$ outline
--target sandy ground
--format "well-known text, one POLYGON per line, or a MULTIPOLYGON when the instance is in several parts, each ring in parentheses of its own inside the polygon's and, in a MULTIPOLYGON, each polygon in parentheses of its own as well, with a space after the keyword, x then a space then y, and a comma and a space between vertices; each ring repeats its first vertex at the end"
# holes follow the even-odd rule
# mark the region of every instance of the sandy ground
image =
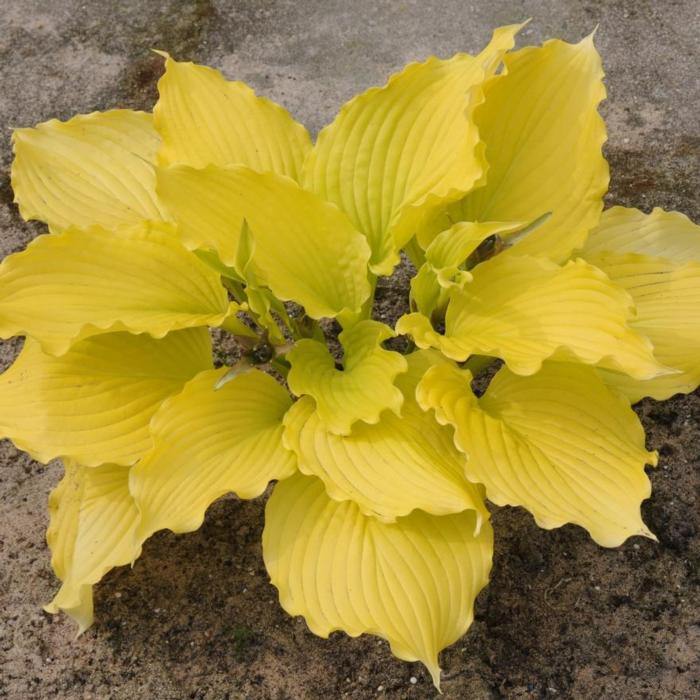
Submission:
MULTIPOLYGON (((606 150, 612 169, 612 203, 677 209, 700 221, 699 54, 700 5, 694 0, 579 2, 492 0, 488 2, 248 1, 125 0, 119 3, 82 0, 1 0, 0 7, 0 253, 22 248, 41 228, 22 224, 11 201, 9 127, 28 126, 45 119, 112 107, 151 108, 161 61, 147 50, 162 47, 180 58, 212 64, 283 103, 315 132, 357 91, 381 81, 408 60, 480 48, 493 26, 533 18, 522 39, 531 44, 553 35, 576 41, 599 23, 597 41, 607 68, 609 141, 606 150)), ((430 698, 436 696, 422 667, 393 660, 386 644, 372 637, 315 639, 301 621, 284 615, 264 572, 260 550, 263 503, 225 500, 212 506, 202 530, 182 537, 162 532, 151 539, 136 567, 112 572, 96 592, 97 624, 76 642, 70 622, 44 614, 40 606, 57 590, 44 540, 47 494, 60 476, 57 465, 39 466, 4 442, 0 448, 0 697, 16 700, 39 698, 154 698, 159 700, 245 698, 430 698)), ((700 456, 700 393, 662 403, 646 402, 639 408, 651 447, 661 451, 661 463, 652 475, 654 495, 644 506, 646 520, 659 537, 659 544, 639 539, 612 551, 596 547, 580 529, 570 526, 549 533, 536 528, 530 516, 515 508, 495 512, 496 552, 492 582, 478 600, 476 621, 468 634, 443 654, 445 698, 700 698, 700 521, 698 487, 700 456)), ((379 290, 380 314, 390 319, 400 311, 406 280, 401 273, 379 290)), ((18 346, 9 342, 2 350, 6 364, 18 346)))

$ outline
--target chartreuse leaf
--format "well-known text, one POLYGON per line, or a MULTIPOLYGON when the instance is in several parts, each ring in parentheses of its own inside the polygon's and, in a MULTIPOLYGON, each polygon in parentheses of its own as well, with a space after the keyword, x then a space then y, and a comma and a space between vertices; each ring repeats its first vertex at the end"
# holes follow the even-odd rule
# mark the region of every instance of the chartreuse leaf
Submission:
POLYGON ((29 339, 16 361, 0 378, 0 436, 7 437, 37 460, 46 462, 59 456, 72 459, 87 467, 106 463, 133 464, 151 445, 148 424, 155 411, 165 398, 177 391, 196 374, 211 367, 211 343, 206 329, 198 328, 172 332, 159 341, 146 335, 134 335, 122 332, 94 336, 77 343, 65 354, 57 358, 43 353, 38 343, 29 339))
POLYGON ((477 399, 470 388, 471 374, 449 365, 438 366, 428 371, 417 389, 418 402, 426 409, 435 409, 437 420, 455 427, 455 443, 469 456, 465 473, 469 479, 484 484, 488 498, 498 505, 523 505, 534 515, 539 526, 548 529, 572 522, 587 529, 595 541, 604 546, 618 546, 633 534, 653 537, 640 518, 640 503, 652 493, 644 468, 645 464, 656 464, 657 456, 644 448, 644 432, 639 420, 624 399, 610 392, 592 368, 580 364, 546 363, 534 376, 521 377, 504 368, 498 372, 481 399, 477 399))
POLYGON ((478 490, 463 477, 464 457, 454 447, 450 430, 438 425, 431 415, 421 410, 414 398, 415 388, 426 369, 435 363, 446 362, 439 355, 423 351, 408 356, 408 372, 398 377, 395 382, 403 395, 401 417, 390 411, 384 411, 379 422, 373 425, 357 421, 348 436, 336 435, 324 428, 313 399, 306 395, 295 403, 284 418, 284 444, 297 455, 299 471, 319 477, 323 482, 330 497, 338 501, 353 500, 362 512, 389 523, 418 509, 438 515, 458 512, 469 508, 477 510, 484 519, 478 490))
POLYGON ((566 260, 573 249, 582 245, 586 235, 597 223, 609 179, 607 164, 601 152, 607 130, 596 108, 605 96, 602 65, 591 35, 576 45, 553 39, 540 47, 528 47, 504 56, 504 74, 492 78, 485 87, 485 101, 475 110, 474 121, 486 146, 486 159, 489 165, 485 186, 475 189, 418 234, 418 239, 425 248, 434 236, 455 221, 529 221, 551 211, 550 218, 513 247, 513 254, 545 256, 557 261, 566 260))
POLYGON ((255 241, 246 220, 244 221, 242 227, 237 250, 235 268, 237 276, 245 283, 245 297, 248 308, 255 318, 256 323, 267 330, 271 342, 281 345, 285 343, 285 338, 272 314, 273 309, 279 317, 288 321, 288 315, 283 303, 276 299, 268 289, 259 285, 253 260, 255 248, 255 241))
POLYGON ((600 371, 605 381, 621 391, 634 403, 647 395, 661 401, 677 393, 689 393, 700 385, 700 262, 674 263, 664 258, 632 254, 601 253, 589 256, 589 260, 598 266, 633 297, 638 313, 630 325, 653 342, 655 356, 664 364, 677 369, 679 373, 664 375, 639 382, 618 372, 600 371))
POLYGON ((267 505, 263 538, 263 556, 273 584, 278 588, 281 605, 291 615, 302 615, 313 633, 325 638, 338 628, 353 636, 368 633, 380 636, 388 641, 395 656, 406 661, 421 661, 428 669, 437 688, 440 684, 439 652, 464 634, 472 622, 475 597, 488 581, 493 551, 493 536, 490 524, 485 519, 476 535, 476 514, 471 510, 450 515, 434 516, 418 510, 390 525, 364 515, 352 501, 339 503, 329 498, 318 479, 298 474, 277 484, 267 505))
POLYGON ((95 225, 111 228, 147 219, 158 220, 164 218, 155 194, 155 174, 153 166, 159 139, 150 114, 125 109, 75 116, 65 123, 54 119, 34 127, 15 130, 12 137, 15 155, 11 177, 15 198, 24 220, 38 219, 47 223, 56 230, 72 226, 83 228, 95 225))
POLYGON ((637 209, 616 206, 607 210, 602 214, 599 224, 588 237, 582 251, 582 256, 587 257, 605 252, 620 254, 631 253, 665 258, 677 264, 689 262, 700 262, 700 227, 680 212, 668 211, 656 208, 648 215, 637 209))
POLYGON ((419 347, 437 347, 450 359, 463 361, 473 354, 501 357, 513 372, 524 375, 535 374, 547 358, 578 361, 622 371, 636 378, 649 378, 670 370, 661 366, 653 357, 651 342, 628 326, 633 313, 633 302, 627 293, 608 279, 600 270, 579 259, 560 267, 549 260, 531 257, 511 257, 501 254, 473 269, 474 280, 462 289, 453 289, 445 320, 445 334, 441 335, 433 329, 428 318, 415 312, 399 320, 397 332, 411 334, 419 347))
POLYGON ((45 352, 59 356, 78 340, 104 332, 125 330, 162 337, 171 330, 204 325, 218 325, 239 307, 229 303, 217 273, 182 246, 168 225, 145 222, 119 231, 70 229, 60 234, 39 236, 23 251, 7 257, 0 266, 0 338, 24 333, 40 342, 45 352))
POLYGON ((512 234, 525 226, 524 222, 460 222, 438 235, 427 249, 425 253, 426 261, 439 273, 438 278, 441 285, 446 287, 450 286, 450 275, 472 255, 484 240, 492 236, 497 236, 505 240, 512 234))
POLYGON ((324 429, 339 435, 349 435, 353 424, 357 421, 373 424, 380 422, 380 415, 385 409, 400 415, 404 395, 394 383, 397 375, 407 370, 407 361, 401 354, 382 348, 382 342, 395 334, 389 327, 376 321, 365 320, 340 333, 339 339, 344 350, 343 369, 336 369, 334 359, 325 344, 312 339, 300 340, 286 356, 291 365, 287 380, 290 390, 297 396, 308 395, 314 399, 318 418, 324 429))
POLYGON ((236 267, 238 247, 244 220, 249 225, 255 245, 253 265, 259 284, 267 287, 281 300, 293 300, 303 305, 312 318, 334 317, 344 310, 358 312, 370 292, 367 271, 369 249, 365 239, 336 207, 303 190, 291 180, 270 173, 260 174, 244 166, 221 168, 212 166, 199 170, 182 165, 160 170, 158 176, 158 193, 179 225, 183 242, 190 249, 202 248, 216 251, 224 264, 236 267))
POLYGON ((139 538, 144 539, 157 530, 167 528, 178 533, 196 530, 202 523, 206 509, 217 498, 232 491, 242 498, 253 498, 263 493, 270 480, 284 478, 295 472, 294 456, 282 446, 282 418, 291 404, 290 396, 272 377, 257 370, 238 375, 216 391, 217 381, 230 370, 226 366, 216 370, 203 372, 186 384, 181 392, 164 403, 152 419, 151 428, 153 447, 132 470, 130 487, 141 515, 139 538))
POLYGON ((417 222, 429 211, 456 199, 471 189, 484 175, 486 167, 479 132, 472 119, 473 110, 483 99, 482 82, 496 70, 504 53, 512 47, 519 25, 496 29, 490 44, 477 57, 459 53, 447 61, 432 57, 420 64, 409 64, 402 72, 391 77, 384 87, 371 89, 348 102, 340 111, 334 122, 322 131, 304 167, 303 184, 346 212, 355 226, 367 236, 372 250, 371 267, 376 274, 389 274, 398 260, 398 250, 413 236, 417 222))
POLYGON ((311 147, 310 138, 305 128, 293 119, 285 109, 270 100, 258 97, 252 89, 242 82, 227 81, 217 70, 187 62, 177 62, 163 52, 165 59, 165 72, 158 84, 159 99, 154 109, 155 126, 163 140, 157 158, 160 165, 185 164, 195 167, 214 165, 242 164, 263 172, 271 171, 297 179, 303 162, 311 147))
POLYGON ((519 222, 459 222, 436 236, 425 252, 425 262, 411 281, 411 294, 412 306, 425 316, 429 316, 436 310, 443 310, 449 300, 449 291, 454 287, 460 288, 473 279, 472 273, 466 269, 464 264, 471 255, 475 254, 481 243, 491 236, 497 236, 501 239, 507 239, 509 235, 523 228, 523 224, 519 222))
POLYGON ((662 401, 679 392, 686 393, 694 390, 700 383, 700 228, 681 214, 657 209, 648 216, 636 210, 617 207, 604 213, 599 226, 591 235, 582 253, 591 263, 599 267, 616 283, 626 290, 634 300, 638 312, 630 324, 652 341, 656 357, 666 365, 679 369, 679 373, 638 381, 615 372, 602 372, 603 380, 622 391, 633 403, 647 395, 662 401))
POLYGON ((77 622, 81 633, 91 625, 93 620, 93 602, 92 587, 113 567, 128 564, 140 555, 140 546, 134 536, 139 514, 128 489, 129 467, 109 464, 89 468, 67 460, 64 477, 49 497, 50 523, 47 534, 47 540, 52 553, 51 565, 63 584, 52 602, 45 607, 47 612, 56 613, 62 610, 77 622))

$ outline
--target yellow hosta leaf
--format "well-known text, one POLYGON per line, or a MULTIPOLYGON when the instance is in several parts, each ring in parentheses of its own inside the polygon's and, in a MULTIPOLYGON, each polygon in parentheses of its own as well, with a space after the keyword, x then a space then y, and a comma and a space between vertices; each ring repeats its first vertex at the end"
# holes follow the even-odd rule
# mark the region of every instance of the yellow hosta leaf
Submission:
POLYGON ((396 383, 403 394, 404 401, 400 417, 389 411, 384 412, 377 424, 355 423, 349 436, 335 435, 324 428, 312 398, 307 396, 296 402, 285 417, 284 443, 297 457, 299 470, 305 474, 317 476, 324 482, 329 496, 338 501, 353 500, 362 513, 390 522, 417 509, 438 515, 459 512, 468 508, 479 509, 479 518, 487 516, 481 510, 481 499, 476 487, 466 481, 463 476, 464 458, 454 447, 450 430, 438 425, 431 415, 421 410, 414 398, 415 388, 426 369, 435 363, 444 362, 437 354, 419 352, 408 357, 409 371, 397 378, 396 383))
POLYGON ((700 262, 700 227, 681 213, 656 208, 648 215, 636 209, 621 207, 613 207, 603 213, 598 226, 590 234, 581 253, 585 258, 605 252, 621 254, 632 253, 665 258, 675 263, 700 262))
POLYGON ((199 328, 173 332, 158 341, 144 334, 112 333, 91 337, 76 344, 65 354, 57 358, 43 353, 37 343, 28 338, 16 362, 0 377, 0 436, 7 437, 37 460, 44 462, 59 456, 73 459, 86 466, 95 466, 105 463, 132 464, 151 446, 148 423, 163 400, 178 390, 197 373, 211 367, 211 344, 207 330, 199 328))
POLYGON ((131 489, 141 514, 139 537, 144 539, 157 530, 167 528, 178 533, 196 530, 202 523, 206 509, 217 498, 232 491, 242 498, 253 498, 262 494, 270 481, 287 477, 296 470, 293 455, 282 446, 282 418, 292 402, 289 394, 271 377, 255 369, 239 375, 216 390, 217 381, 230 370, 226 366, 216 370, 203 372, 186 384, 183 390, 163 404, 150 423, 154 446, 133 469, 131 475, 131 489))
POLYGON ((24 251, 7 257, 0 266, 0 338, 25 334, 39 341, 46 353, 60 355, 80 339, 105 332, 125 330, 162 337, 171 330, 204 325, 218 325, 238 307, 230 305, 217 273, 184 248, 167 225, 144 223, 118 231, 70 229, 63 233, 39 236, 24 251))
MULTIPOLYGON (((494 77, 485 87, 485 102, 475 111, 474 121, 486 146, 486 157, 489 167, 485 186, 476 189, 449 209, 450 221, 529 221, 551 211, 550 218, 513 247, 513 254, 544 256, 560 262, 568 258, 572 250, 581 246, 587 233, 597 224, 609 178, 607 164, 600 151, 606 138, 605 125, 596 108, 605 96, 600 58, 591 35, 576 45, 553 39, 540 47, 529 47, 506 55, 504 75, 494 77)), ((432 235, 430 226, 418 236, 425 248, 432 235)))
MULTIPOLYGON (((425 253, 426 261, 437 271, 447 275, 463 264, 485 239, 496 235, 506 240, 513 233, 525 226, 524 222, 460 222, 439 234, 428 247, 425 253)), ((440 281, 443 286, 449 286, 449 280, 440 277, 440 281)))
POLYGON ((275 344, 283 345, 286 341, 272 313, 273 309, 279 317, 288 321, 288 315, 283 303, 276 299, 269 290, 259 285, 253 261, 255 246, 255 242, 248 224, 244 220, 238 246, 235 269, 237 275, 245 285, 245 299, 249 310, 258 325, 267 331, 270 341, 275 344))
POLYGON ((354 637, 367 632, 388 640, 394 655, 406 661, 421 661, 429 670, 436 688, 440 685, 439 652, 462 636, 472 623, 475 598, 488 581, 492 558, 493 536, 490 524, 486 520, 476 536, 474 511, 438 517, 417 511, 393 524, 386 524, 364 515, 354 503, 329 500, 319 479, 296 475, 277 484, 267 505, 263 541, 263 556, 273 584, 278 588, 281 604, 290 615, 303 615, 312 632, 324 638, 339 628, 354 637))
POLYGON ((459 222, 436 236, 425 252, 425 262, 411 281, 411 296, 413 307, 425 316, 429 316, 436 310, 443 310, 449 300, 449 290, 455 287, 460 288, 473 279, 472 273, 464 268, 464 264, 471 255, 475 254, 481 243, 492 236, 507 238, 509 234, 522 228, 523 224, 519 222, 486 222, 482 223, 472 222, 459 222))
MULTIPOLYGON (((450 291, 439 283, 437 274, 430 264, 423 264, 411 280, 410 285, 410 309, 416 311, 423 317, 432 318, 434 312, 438 314, 443 313, 446 306, 449 301, 450 291)), ((461 281, 467 282, 471 277, 470 273, 462 272, 457 273, 453 279, 455 285, 460 285, 461 281)))
POLYGON ((285 109, 266 98, 258 97, 250 87, 239 81, 228 81, 215 69, 187 62, 177 62, 166 54, 165 59, 165 73, 158 83, 159 99, 154 109, 154 122, 163 141, 157 159, 162 166, 180 163, 199 168, 211 164, 221 166, 240 163, 260 172, 270 171, 297 179, 305 158, 311 148, 310 138, 305 128, 293 119, 285 109))
POLYGON ((368 246, 364 238, 338 209, 301 188, 290 180, 270 173, 262 174, 243 166, 220 168, 212 166, 198 170, 183 165, 159 170, 158 192, 179 225, 183 242, 190 249, 202 248, 216 251, 225 265, 237 266, 237 252, 244 221, 249 225, 255 245, 253 264, 259 284, 269 287, 280 300, 293 300, 303 305, 309 315, 315 318, 333 317, 345 309, 358 311, 370 292, 367 276, 368 246))
POLYGON ((471 374, 449 365, 441 365, 428 371, 418 387, 418 400, 425 409, 435 409, 438 421, 454 426, 456 444, 468 455, 467 478, 484 484, 488 498, 499 505, 522 505, 532 513, 540 526, 548 529, 575 522, 587 529, 595 541, 604 546, 618 546, 633 534, 653 537, 640 518, 640 503, 651 494, 651 487, 644 470, 645 464, 656 464, 656 455, 644 449, 644 431, 638 419, 625 400, 611 393, 590 367, 564 363, 546 363, 538 374, 522 378, 504 368, 499 371, 480 400, 476 398, 470 387, 471 374))
POLYGON ((309 339, 299 341, 286 357, 292 366, 287 378, 290 389, 296 396, 309 395, 315 400, 317 414, 321 424, 325 429, 335 434, 349 435, 352 424, 359 420, 372 424, 378 423, 382 412, 387 409, 400 415, 403 398, 401 391, 394 383, 397 375, 407 370, 407 361, 401 354, 382 348, 382 342, 395 334, 389 327, 376 321, 365 320, 342 332, 339 337, 344 350, 343 369, 336 369, 334 359, 324 343, 309 339))
POLYGON ((107 464, 95 467, 85 467, 69 461, 65 465, 65 476, 49 497, 50 525, 46 536, 52 553, 52 567, 63 584, 52 602, 44 607, 49 613, 65 612, 78 623, 80 632, 88 628, 93 622, 93 606, 92 587, 113 567, 129 564, 140 555, 140 546, 134 537, 139 515, 128 489, 129 467, 107 464))
POLYGON ((496 70, 504 53, 512 47, 519 25, 496 29, 490 45, 477 57, 459 53, 447 61, 432 57, 420 64, 410 64, 400 73, 393 76, 384 87, 371 89, 347 102, 333 122, 321 132, 316 145, 304 166, 303 184, 346 212, 355 226, 367 236, 372 250, 371 267, 376 274, 389 274, 398 260, 398 249, 409 241, 419 220, 430 210, 459 198, 483 177, 486 168, 478 130, 472 120, 473 109, 483 100, 482 82, 496 70))
POLYGON ((636 304, 637 314, 631 324, 634 329, 648 337, 653 344, 655 355, 664 365, 675 368, 681 372, 639 381, 615 372, 602 372, 605 381, 622 392, 634 403, 647 395, 662 401, 677 393, 689 393, 700 385, 700 262, 676 263, 664 258, 632 254, 599 253, 588 256, 592 263, 598 266, 631 295, 636 304))
POLYGON ((159 140, 150 114, 126 110, 112 111, 77 116, 66 122, 51 120, 35 127, 15 130, 13 136, 15 158, 12 168, 12 185, 21 214, 26 220, 37 219, 46 222, 56 231, 71 226, 85 228, 95 225, 111 228, 144 220, 161 220, 163 216, 155 194, 155 174, 153 164, 159 140))
POLYGON ((657 208, 648 215, 636 209, 615 207, 604 212, 599 225, 590 235, 582 252, 584 257, 603 271, 630 294, 636 305, 637 313, 630 325, 651 339, 656 357, 666 365, 680 370, 679 374, 663 376, 640 382, 613 372, 602 372, 605 381, 624 393, 633 403, 647 395, 661 401, 677 393, 688 393, 700 385, 700 227, 678 212, 667 212, 657 208))
POLYGON ((473 269, 473 282, 453 291, 446 315, 444 335, 436 333, 427 317, 413 313, 399 320, 397 332, 411 334, 419 347, 437 347, 450 359, 463 361, 473 354, 501 357, 513 372, 524 375, 536 373, 545 359, 576 360, 622 371, 642 380, 671 370, 662 367, 653 357, 651 343, 629 327, 628 322, 633 313, 633 301, 626 292, 611 282, 601 271, 579 259, 561 267, 545 259, 499 255, 473 269))

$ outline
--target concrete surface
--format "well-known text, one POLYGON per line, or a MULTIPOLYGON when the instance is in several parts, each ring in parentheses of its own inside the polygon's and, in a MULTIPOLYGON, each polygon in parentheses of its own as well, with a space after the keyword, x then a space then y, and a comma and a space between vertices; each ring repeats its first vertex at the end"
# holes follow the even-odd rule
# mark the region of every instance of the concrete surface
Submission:
MULTIPOLYGON (((315 133, 348 97, 378 82, 409 60, 480 48, 494 26, 534 17, 520 40, 531 44, 553 35, 576 41, 599 23, 597 41, 607 69, 609 142, 606 151, 612 167, 612 203, 675 208, 700 221, 699 53, 700 5, 697 0, 551 1, 322 1, 126 0, 120 2, 0 0, 0 246, 2 255, 21 248, 42 229, 22 223, 11 203, 9 128, 114 106, 150 109, 161 62, 148 49, 164 48, 177 57, 212 64, 284 104, 315 133)), ((229 499, 213 506, 202 530, 188 536, 158 533, 134 568, 111 573, 96 595, 97 624, 76 642, 69 621, 44 614, 40 607, 56 589, 44 540, 47 494, 60 475, 56 465, 39 466, 5 443, 0 446, 0 698, 39 698, 237 698, 434 697, 430 682, 422 667, 393 660, 385 644, 373 638, 319 640, 279 609, 259 556, 263 504, 229 499)), ((477 619, 468 635, 443 654, 445 698, 687 698, 700 696, 700 568, 698 476, 700 461, 700 394, 660 404, 648 402, 640 408, 652 448, 661 449, 662 463, 653 475, 654 496, 645 506, 646 518, 661 542, 633 541, 614 551, 598 548, 576 527, 540 532, 526 513, 506 508, 495 513, 497 548, 492 584, 479 599, 477 619)), ((404 277, 382 287, 380 300, 389 314, 399 309, 404 277)), ((6 363, 17 346, 10 343, 2 351, 6 363)))

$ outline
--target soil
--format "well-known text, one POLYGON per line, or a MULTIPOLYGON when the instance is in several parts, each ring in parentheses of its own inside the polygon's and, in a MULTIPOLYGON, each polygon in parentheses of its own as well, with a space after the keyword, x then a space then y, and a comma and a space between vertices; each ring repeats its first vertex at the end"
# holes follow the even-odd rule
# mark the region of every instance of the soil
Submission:
MULTIPOLYGON (((0 96, 0 241, 2 254, 22 248, 42 227, 21 223, 10 199, 8 127, 114 106, 149 108, 161 63, 147 48, 166 48, 178 57, 215 64, 286 104, 316 133, 345 99, 415 57, 476 49, 493 25, 536 17, 524 39, 529 43, 553 35, 577 40, 599 22, 598 42, 606 61, 610 99, 605 108, 611 137, 606 149, 612 172, 610 203, 675 208, 700 221, 698 151, 698 6, 694 0, 667 2, 458 2, 208 2, 103 2, 5 0, 0 31, 0 62, 4 94, 0 96)), ((386 643, 372 637, 319 639, 281 610, 263 567, 260 548, 264 501, 221 500, 212 506, 200 531, 186 535, 156 533, 133 568, 116 569, 96 588, 96 624, 77 640, 70 620, 41 611, 57 588, 45 542, 47 494, 61 476, 58 464, 39 465, 3 441, 0 452, 0 698, 211 700, 242 698, 432 698, 437 696, 423 667, 394 660, 386 643)), ((637 409, 647 431, 649 448, 660 450, 660 466, 650 471, 654 494, 644 505, 644 517, 660 542, 636 538, 613 550, 599 547, 577 526, 542 531, 522 509, 494 509, 496 548, 492 581, 477 600, 476 620, 467 634, 442 654, 444 698, 686 699, 700 696, 700 391, 662 403, 644 401, 637 409)), ((406 264, 389 280, 382 280, 377 297, 377 317, 390 322, 404 310, 408 279, 406 264)), ((2 346, 3 365, 8 365, 20 345, 15 340, 2 346)), ((221 346, 216 359, 225 361, 232 348, 221 346)))

